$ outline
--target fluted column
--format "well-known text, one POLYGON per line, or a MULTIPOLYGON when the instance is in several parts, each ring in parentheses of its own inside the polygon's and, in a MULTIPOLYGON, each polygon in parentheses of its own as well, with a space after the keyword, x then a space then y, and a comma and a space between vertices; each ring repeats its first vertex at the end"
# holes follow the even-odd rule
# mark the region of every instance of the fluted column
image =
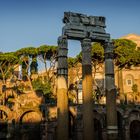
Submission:
POLYGON ((69 137, 68 130, 68 98, 67 91, 68 93, 67 82, 68 71, 67 56, 68 51, 67 46, 67 38, 64 36, 62 36, 58 38, 58 67, 57 74, 58 74, 57 81, 57 123, 58 121, 57 130, 57 140, 68 140, 68 135, 69 137))
POLYGON ((117 139, 118 133, 117 120, 116 99, 116 90, 114 76, 114 69, 113 56, 114 58, 113 49, 114 47, 112 43, 108 42, 110 43, 105 43, 105 73, 105 83, 106 99, 106 103, 107 119, 107 132, 108 140, 119 140, 117 139))
POLYGON ((83 78, 82 84, 83 100, 83 131, 84 140, 94 140, 94 131, 93 114, 93 99, 92 97, 93 93, 92 78, 92 74, 91 57, 91 40, 89 39, 85 39, 81 41, 82 51, 82 80, 83 78))

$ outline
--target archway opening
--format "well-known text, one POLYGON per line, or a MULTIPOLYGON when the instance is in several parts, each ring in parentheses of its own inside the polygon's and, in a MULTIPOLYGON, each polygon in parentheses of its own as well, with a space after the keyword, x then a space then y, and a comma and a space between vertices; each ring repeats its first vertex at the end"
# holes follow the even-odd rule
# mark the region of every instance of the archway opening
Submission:
POLYGON ((8 133, 7 125, 7 121, 8 117, 7 113, 2 110, 0 110, 0 140, 2 140, 6 139, 7 131, 8 133))
POLYGON ((68 40, 68 49, 69 49, 68 53, 68 57, 76 57, 81 51, 81 45, 80 41, 76 40, 68 40))
POLYGON ((140 121, 136 120, 135 120, 131 122, 130 127, 130 139, 133 140, 140 140, 140 121))
POLYGON ((94 130, 95 140, 103 140, 102 135, 102 129, 100 121, 98 119, 94 119, 94 130))
POLYGON ((81 64, 77 62, 79 62, 81 57, 78 57, 82 55, 79 55, 81 51, 81 45, 80 41, 76 40, 68 40, 68 51, 69 49, 68 54, 68 92, 69 102, 73 104, 75 104, 79 103, 79 95, 81 95, 82 97, 81 91, 79 94, 78 89, 79 83, 81 76, 81 64))
POLYGON ((37 140, 41 138, 40 135, 40 124, 42 119, 40 114, 38 112, 32 111, 28 111, 24 113, 23 113, 20 119, 21 128, 22 130, 20 131, 25 133, 21 133, 19 137, 21 138, 19 139, 24 139, 33 140, 31 139, 37 140))
POLYGON ((122 126, 123 122, 123 121, 121 113, 118 111, 117 112, 117 119, 118 131, 118 135, 120 139, 123 138, 123 133, 124 135, 123 130, 123 124, 122 126))

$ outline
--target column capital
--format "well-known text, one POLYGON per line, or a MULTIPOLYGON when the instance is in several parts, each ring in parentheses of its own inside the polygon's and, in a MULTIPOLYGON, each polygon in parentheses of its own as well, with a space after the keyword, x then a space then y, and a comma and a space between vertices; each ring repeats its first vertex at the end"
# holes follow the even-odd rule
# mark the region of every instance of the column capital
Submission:
POLYGON ((67 48, 68 43, 67 38, 67 36, 59 36, 58 38, 58 42, 57 42, 59 47, 62 48, 67 48))
POLYGON ((104 41, 103 46, 106 52, 113 52, 114 48, 113 42, 111 41, 109 42, 105 42, 104 41))
POLYGON ((67 59, 68 49, 68 45, 67 36, 60 36, 58 39, 58 57, 57 55, 58 60, 58 64, 57 73, 58 75, 62 75, 66 77, 67 77, 68 73, 68 66, 67 59))
POLYGON ((82 52, 91 52, 91 39, 86 38, 81 41, 82 52))
POLYGON ((58 57, 57 55, 58 58, 62 57, 66 57, 67 58, 68 49, 68 45, 67 36, 61 36, 59 37, 58 38, 58 57))
POLYGON ((82 53, 82 65, 91 65, 91 40, 87 38, 86 38, 81 41, 82 53))
POLYGON ((86 44, 88 44, 86 45, 91 44, 91 39, 87 38, 86 38, 82 40, 81 39, 81 44, 83 44, 82 46, 83 48, 86 44))
POLYGON ((114 54, 113 49, 114 51, 114 46, 112 42, 105 42, 104 45, 104 49, 105 53, 104 51, 105 55, 105 59, 113 59, 114 58, 114 54))

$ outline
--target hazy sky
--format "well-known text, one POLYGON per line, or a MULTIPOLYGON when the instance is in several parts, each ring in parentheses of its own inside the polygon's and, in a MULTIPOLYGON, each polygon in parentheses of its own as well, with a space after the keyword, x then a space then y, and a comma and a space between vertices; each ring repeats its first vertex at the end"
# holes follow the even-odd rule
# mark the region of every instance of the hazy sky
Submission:
MULTIPOLYGON (((140 0, 0 0, 0 51, 6 52, 9 51, 14 51, 24 47, 32 46, 37 47, 44 44, 53 45, 57 45, 57 39, 59 35, 61 35, 62 26, 63 26, 62 20, 64 11, 69 11, 78 12, 89 15, 102 16, 106 16, 106 24, 107 26, 106 31, 111 34, 111 38, 118 38, 129 33, 135 33, 140 35, 140 0)), ((79 51, 80 47, 79 42, 69 41, 69 55, 75 55, 79 51)))

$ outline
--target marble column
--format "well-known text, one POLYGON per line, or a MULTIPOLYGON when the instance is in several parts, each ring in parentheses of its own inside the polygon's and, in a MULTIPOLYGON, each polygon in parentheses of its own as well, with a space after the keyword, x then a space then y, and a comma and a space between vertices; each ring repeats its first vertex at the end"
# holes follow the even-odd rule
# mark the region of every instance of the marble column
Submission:
POLYGON ((93 113, 93 89, 92 78, 92 74, 91 57, 91 40, 89 39, 85 39, 81 41, 82 51, 82 86, 83 102, 83 133, 84 140, 94 140, 94 130, 93 113))
POLYGON ((67 80, 68 72, 67 55, 68 51, 67 46, 67 40, 66 36, 62 36, 58 38, 58 65, 57 76, 58 74, 57 81, 57 124, 58 122, 57 129, 57 140, 68 140, 69 135, 68 126, 68 93, 67 80))
POLYGON ((114 69, 113 56, 114 58, 113 49, 114 47, 112 43, 110 42, 106 43, 105 43, 104 47, 105 51, 105 83, 106 99, 106 103, 107 119, 107 134, 108 140, 118 140, 118 133, 117 120, 116 97, 116 90, 114 76, 114 69))

